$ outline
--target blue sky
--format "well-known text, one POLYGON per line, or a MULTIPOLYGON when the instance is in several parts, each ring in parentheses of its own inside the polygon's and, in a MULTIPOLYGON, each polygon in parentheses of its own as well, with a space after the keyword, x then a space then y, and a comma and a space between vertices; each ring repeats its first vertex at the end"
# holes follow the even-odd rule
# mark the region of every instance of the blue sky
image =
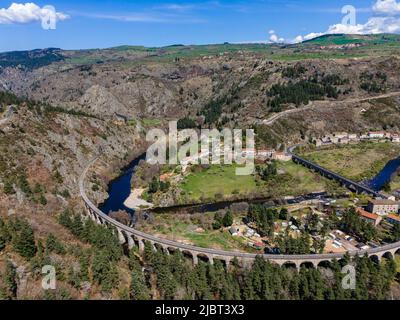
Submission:
MULTIPOLYGON (((96 0, 64 1, 56 0, 40 1, 32 0, 33 6, 25 7, 25 3, 13 0, 20 5, 10 9, 11 1, 0 0, 0 51, 19 50, 50 47, 59 47, 65 49, 102 48, 126 44, 134 45, 159 46, 174 44, 201 44, 229 42, 255 42, 281 39, 289 42, 299 36, 305 36, 311 33, 324 33, 332 26, 340 24, 343 16, 340 8, 349 4, 357 8, 358 33, 364 33, 371 18, 377 15, 386 20, 379 20, 379 25, 376 29, 376 22, 370 30, 381 30, 382 24, 386 28, 390 19, 389 31, 397 32, 400 25, 398 16, 393 14, 393 9, 400 11, 400 5, 394 0, 269 0, 229 1, 225 0, 213 1, 179 0, 173 1, 133 0, 96 0), (59 14, 55 30, 44 30, 38 17, 42 11, 37 11, 46 5, 53 5, 59 14), (373 7, 377 1, 394 7, 387 8, 383 7, 374 11, 373 7)), ((340 25, 334 30, 342 30, 340 25)))

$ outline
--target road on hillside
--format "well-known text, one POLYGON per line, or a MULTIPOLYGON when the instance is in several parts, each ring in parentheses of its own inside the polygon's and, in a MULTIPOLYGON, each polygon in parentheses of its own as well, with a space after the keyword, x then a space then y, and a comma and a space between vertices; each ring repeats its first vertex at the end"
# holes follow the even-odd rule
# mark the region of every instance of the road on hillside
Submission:
POLYGON ((400 92, 393 92, 377 96, 365 98, 357 98, 339 101, 319 100, 310 102, 307 106, 299 108, 287 110, 273 115, 269 118, 261 121, 262 124, 269 126, 273 124, 278 120, 287 115, 292 114, 303 112, 314 108, 318 108, 325 104, 338 103, 336 104, 352 103, 365 102, 378 99, 387 98, 395 96, 400 95, 400 92), (318 102, 318 106, 314 105, 318 102))

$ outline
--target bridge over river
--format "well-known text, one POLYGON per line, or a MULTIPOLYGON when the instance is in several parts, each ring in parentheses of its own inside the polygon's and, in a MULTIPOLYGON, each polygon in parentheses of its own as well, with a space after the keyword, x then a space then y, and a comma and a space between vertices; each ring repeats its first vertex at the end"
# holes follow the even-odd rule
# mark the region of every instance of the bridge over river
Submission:
MULTIPOLYGON (((144 250, 145 242, 150 243, 155 250, 164 250, 167 254, 178 250, 192 258, 194 264, 198 264, 199 259, 207 260, 210 264, 217 260, 222 260, 228 265, 235 258, 241 261, 245 264, 251 263, 258 256, 255 254, 198 247, 154 236, 124 225, 113 219, 100 210, 88 197, 85 190, 85 179, 89 170, 99 158, 97 157, 89 163, 83 172, 79 180, 79 184, 80 194, 84 202, 86 209, 86 214, 96 222, 114 229, 117 233, 121 244, 127 244, 130 248, 137 246, 141 252, 144 250)), ((330 262, 335 259, 339 260, 343 258, 344 254, 319 254, 297 255, 281 255, 263 254, 264 259, 282 266, 288 264, 295 265, 298 270, 304 264, 316 267, 322 263, 330 262)), ((400 242, 397 242, 376 248, 365 250, 352 251, 348 252, 351 257, 367 255, 375 259, 380 260, 385 256, 390 256, 394 257, 395 253, 400 253, 400 242)), ((360 189, 365 188, 360 185, 360 189)), ((294 161, 298 161, 296 157, 294 161)), ((365 189, 366 193, 369 190, 365 189)), ((358 186, 352 182, 353 185, 358 186)))
POLYGON ((358 193, 362 193, 370 195, 376 198, 388 199, 386 198, 388 197, 364 185, 349 179, 322 167, 315 163, 303 158, 293 152, 299 145, 288 148, 288 152, 292 157, 293 161, 315 171, 326 177, 337 181, 349 189, 358 193))

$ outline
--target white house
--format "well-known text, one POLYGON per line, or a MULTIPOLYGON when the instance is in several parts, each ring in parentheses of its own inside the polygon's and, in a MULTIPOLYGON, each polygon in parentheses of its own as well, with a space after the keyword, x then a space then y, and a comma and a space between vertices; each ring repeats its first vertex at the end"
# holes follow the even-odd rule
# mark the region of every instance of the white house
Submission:
POLYGON ((386 134, 386 133, 381 131, 379 132, 370 132, 368 133, 368 137, 372 139, 380 139, 385 138, 386 134))
POLYGON ((396 134, 392 134, 392 142, 396 143, 400 143, 400 135, 396 134))
POLYGON ((286 162, 292 160, 292 156, 289 154, 282 152, 276 152, 273 157, 274 160, 282 161, 286 162))

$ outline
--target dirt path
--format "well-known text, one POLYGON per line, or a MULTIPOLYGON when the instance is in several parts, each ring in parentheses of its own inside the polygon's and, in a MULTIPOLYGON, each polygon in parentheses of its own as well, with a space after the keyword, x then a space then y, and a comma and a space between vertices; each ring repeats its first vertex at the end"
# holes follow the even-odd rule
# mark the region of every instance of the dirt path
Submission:
POLYGON ((364 98, 357 98, 340 101, 314 101, 310 102, 307 106, 299 108, 287 110, 273 115, 269 118, 261 121, 262 124, 270 126, 271 125, 281 118, 286 116, 290 114, 298 113, 322 107, 326 105, 334 103, 338 104, 353 103, 367 102, 367 101, 391 97, 400 95, 400 92, 393 92, 377 96, 364 98))

